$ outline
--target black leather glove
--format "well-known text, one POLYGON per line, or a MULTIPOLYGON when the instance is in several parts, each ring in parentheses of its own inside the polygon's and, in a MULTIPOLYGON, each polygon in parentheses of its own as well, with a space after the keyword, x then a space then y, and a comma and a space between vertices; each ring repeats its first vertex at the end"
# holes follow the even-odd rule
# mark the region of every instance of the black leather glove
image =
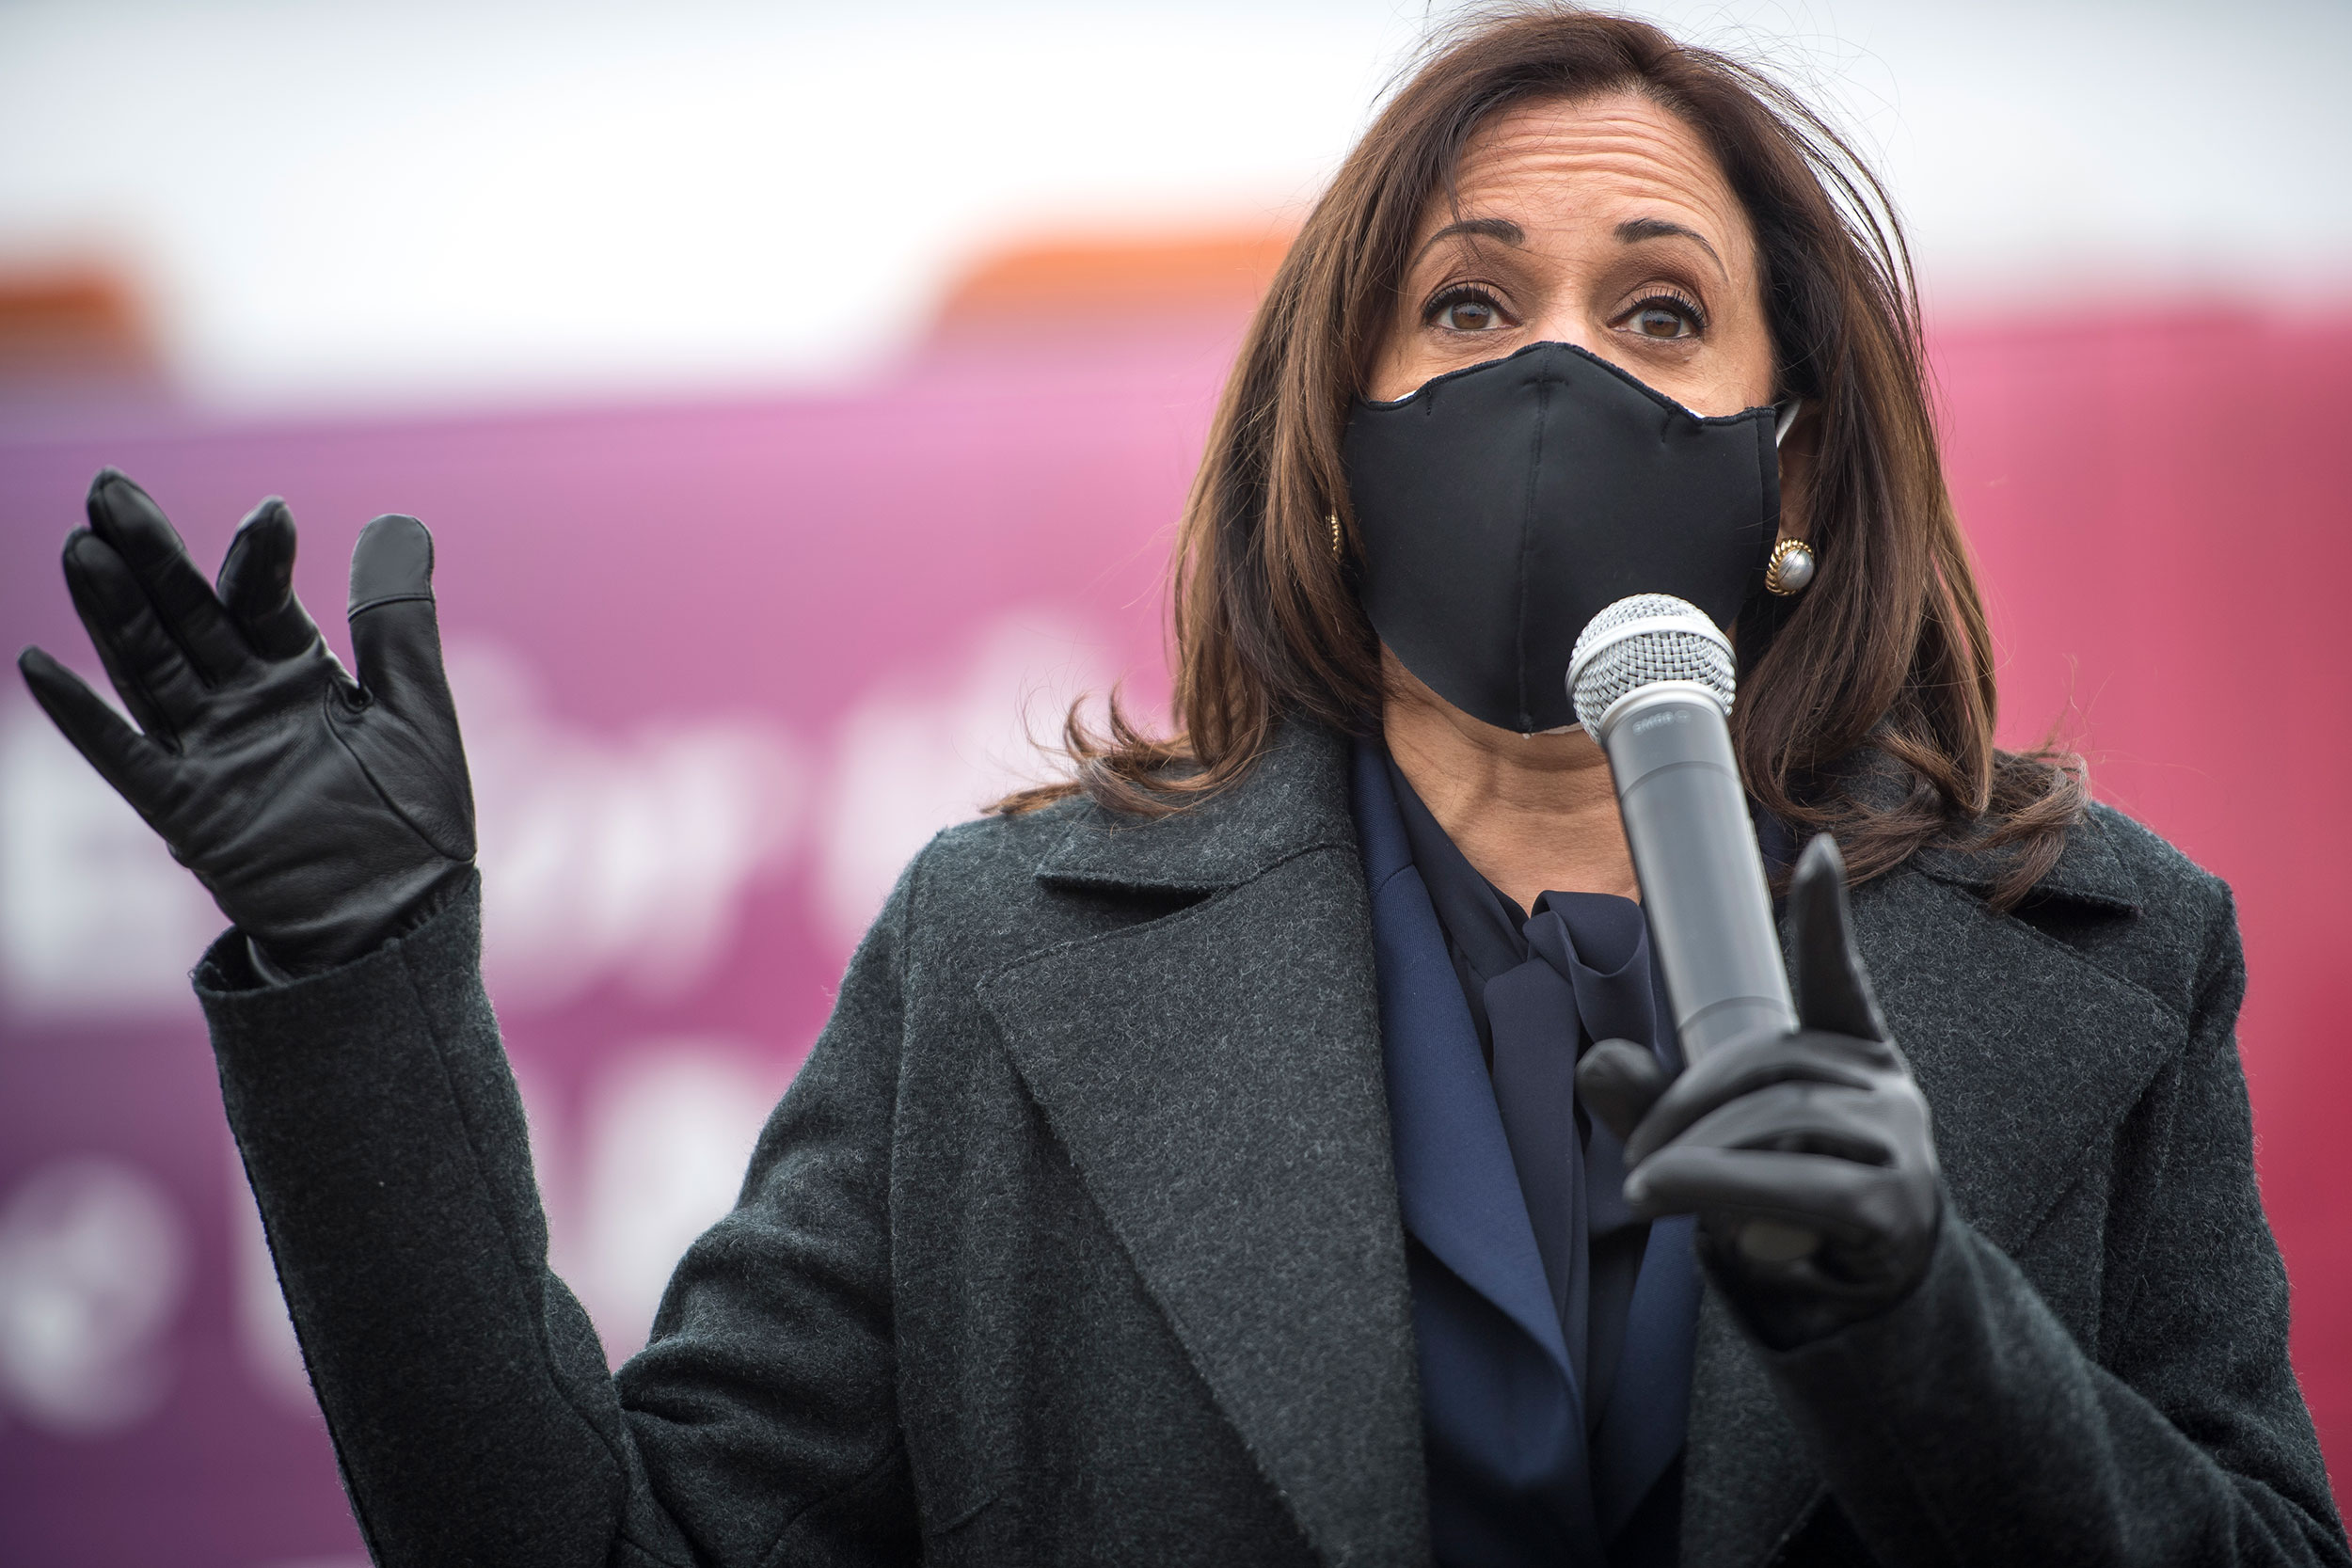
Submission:
POLYGON ((1650 1051, 1625 1041, 1603 1041, 1587 1052, 1577 1075, 1581 1094, 1627 1140, 1627 1202, 1644 1218, 1695 1212, 1701 1254, 1710 1272, 1759 1338, 1777 1348, 1791 1348, 1887 1310, 1911 1291, 1926 1270, 1941 1221, 1942 1193, 1928 1105, 1883 1022, 1851 934, 1842 857, 1825 833, 1802 854, 1791 886, 1799 1028, 1721 1046, 1668 1084, 1650 1051))
POLYGON ((272 498, 248 515, 229 548, 215 589, 206 584, 165 515, 137 485, 109 467, 95 478, 87 503, 89 526, 68 536, 63 565, 72 601, 137 729, 128 725, 86 685, 39 648, 24 649, 19 665, 36 699, 72 742, 193 871, 278 977, 315 973, 358 958, 407 925, 474 857, 473 806, 455 718, 444 676, 431 590, 432 538, 413 517, 380 516, 364 530, 352 560, 349 619, 360 680, 352 681, 292 591, 295 531, 283 502, 272 498))

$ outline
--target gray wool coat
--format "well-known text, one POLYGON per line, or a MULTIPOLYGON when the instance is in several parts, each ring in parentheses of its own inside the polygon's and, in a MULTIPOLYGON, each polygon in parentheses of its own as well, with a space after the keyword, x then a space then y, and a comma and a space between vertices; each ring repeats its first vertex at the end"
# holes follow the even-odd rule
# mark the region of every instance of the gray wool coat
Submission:
MULTIPOLYGON (((1414 1346, 1381 1064, 1367 900, 1348 805, 1345 741, 1297 727, 1242 787, 1190 813, 1139 824, 1078 802, 946 832, 912 864, 846 974, 833 1019, 761 1137, 737 1209, 687 1253, 644 1351, 613 1376, 575 1298, 549 1271, 519 1106, 478 973, 478 909, 469 888, 406 937, 342 969, 281 989, 259 986, 230 939, 198 971, 229 1109, 363 1534, 384 1564, 1411 1564, 1429 1554, 1414 1346)), ((2121 816, 2096 810, 2020 915, 1987 909, 1982 863, 1932 854, 1856 892, 1856 929, 1887 1014, 1932 1103, 1951 1207, 1927 1281, 1888 1315, 1786 1355, 1756 1348, 1711 1298, 1699 1326, 1686 1470, 1684 1556, 1689 1564, 2345 1563, 2345 1544, 2287 1354, 2287 1288, 2252 1180, 2249 1112, 2232 1033, 2243 974, 2227 889, 2121 816)))

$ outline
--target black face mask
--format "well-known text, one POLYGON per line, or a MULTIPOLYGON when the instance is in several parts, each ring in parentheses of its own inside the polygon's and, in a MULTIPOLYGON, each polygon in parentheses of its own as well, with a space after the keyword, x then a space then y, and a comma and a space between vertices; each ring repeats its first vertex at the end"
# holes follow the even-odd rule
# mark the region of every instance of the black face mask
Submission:
POLYGON ((1343 463, 1362 554, 1364 605, 1374 628, 1407 669, 1452 705, 1488 723, 1526 734, 1576 722, 1565 678, 1573 641, 1595 614, 1628 594, 1662 592, 1690 601, 1725 629, 1762 582, 1778 525, 1779 495, 1774 410, 1757 407, 1731 417, 1702 418, 1581 348, 1543 341, 1499 360, 1439 376, 1396 403, 1357 403, 1344 436, 1343 463))

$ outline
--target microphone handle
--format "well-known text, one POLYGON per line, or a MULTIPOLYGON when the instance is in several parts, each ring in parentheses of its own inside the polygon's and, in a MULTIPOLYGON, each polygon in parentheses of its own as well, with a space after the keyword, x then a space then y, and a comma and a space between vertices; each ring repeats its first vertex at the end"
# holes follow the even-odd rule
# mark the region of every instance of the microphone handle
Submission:
MULTIPOLYGON (((1711 691, 1693 683, 1663 682, 1638 690, 1613 706, 1600 726, 1652 940, 1656 943, 1685 1060, 1694 1063, 1713 1048, 1755 1030, 1792 1030, 1798 1022, 1773 923, 1761 858, 1722 710, 1711 691)), ((1805 1227, 1758 1217, 1740 1227, 1735 1243, 1750 1260, 1766 1265, 1794 1262, 1818 1251, 1821 1238, 1805 1227)))
POLYGON ((1694 1062, 1717 1045, 1752 1031, 1793 1029, 1796 1018, 1756 840, 1722 710, 1711 693, 1692 683, 1666 682, 1640 689, 1612 707, 1601 727, 1629 847, 1686 1061, 1694 1062))

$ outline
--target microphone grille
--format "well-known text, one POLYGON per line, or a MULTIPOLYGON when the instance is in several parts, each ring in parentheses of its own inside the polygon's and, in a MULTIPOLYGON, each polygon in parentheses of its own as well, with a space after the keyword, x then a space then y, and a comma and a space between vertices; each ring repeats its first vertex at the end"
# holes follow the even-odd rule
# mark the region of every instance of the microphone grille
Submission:
POLYGON ((1567 682, 1579 720, 1597 741, 1602 719, 1613 705, 1638 689, 1663 682, 1693 682, 1711 691, 1727 716, 1735 697, 1735 661, 1729 641, 1708 617, 1689 601, 1667 594, 1643 594, 1621 598, 1597 614, 1578 638, 1571 655, 1567 682))

